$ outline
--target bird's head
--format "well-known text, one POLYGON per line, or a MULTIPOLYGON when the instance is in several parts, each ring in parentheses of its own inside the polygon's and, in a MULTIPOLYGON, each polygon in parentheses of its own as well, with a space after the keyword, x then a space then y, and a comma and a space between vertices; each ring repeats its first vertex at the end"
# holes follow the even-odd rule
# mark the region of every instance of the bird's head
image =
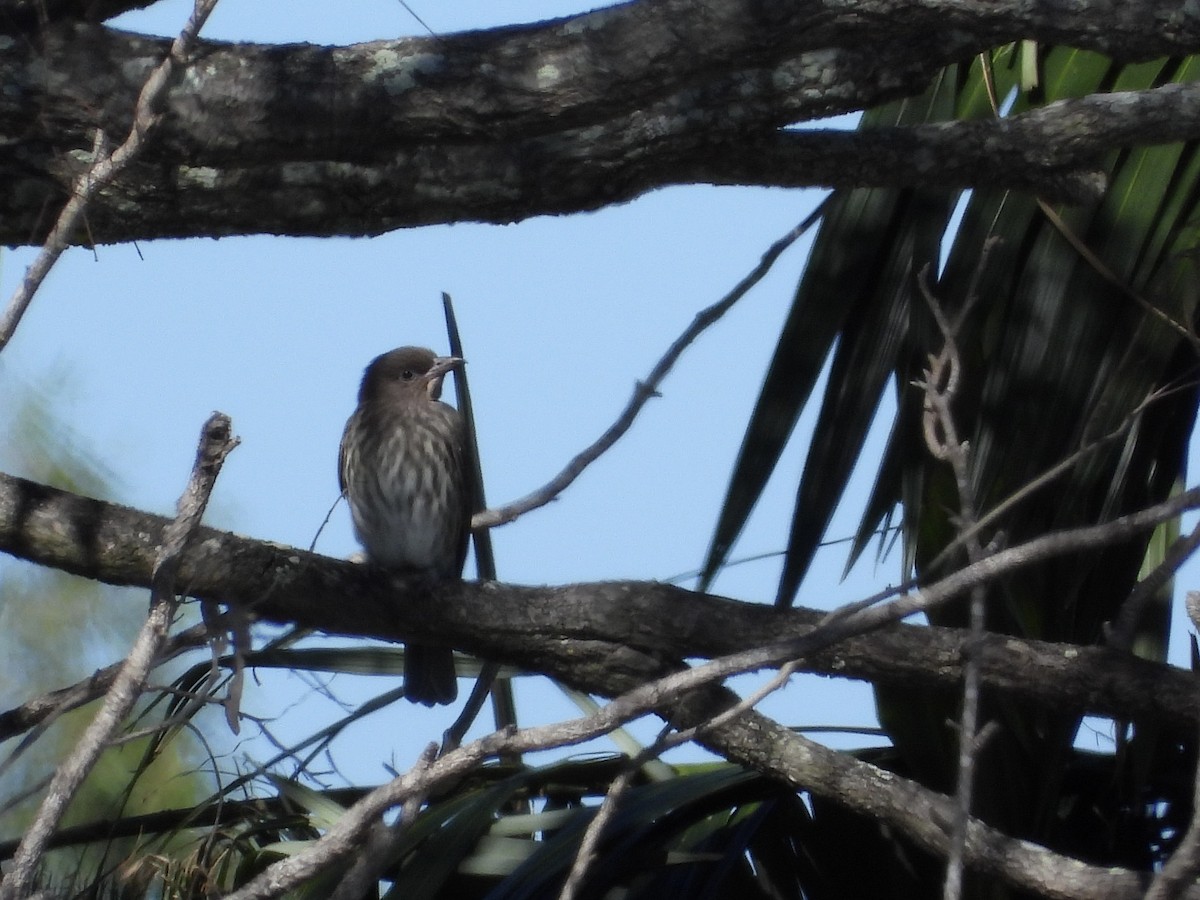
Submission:
POLYGON ((372 361, 365 371, 359 391, 359 404, 386 398, 424 399, 437 400, 441 396, 443 380, 446 373, 464 363, 463 359, 451 356, 437 357, 431 349, 407 346, 384 353, 372 361))

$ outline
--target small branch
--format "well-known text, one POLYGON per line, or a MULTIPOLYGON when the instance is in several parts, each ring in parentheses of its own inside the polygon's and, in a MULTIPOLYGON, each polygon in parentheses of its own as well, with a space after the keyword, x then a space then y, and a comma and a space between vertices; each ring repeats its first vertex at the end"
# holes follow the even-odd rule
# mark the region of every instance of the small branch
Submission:
POLYGON ((229 418, 215 413, 205 424, 189 484, 180 499, 176 519, 165 529, 152 579, 150 613, 120 671, 106 695, 102 707, 69 757, 59 766, 33 822, 14 855, 11 869, 0 884, 0 900, 20 900, 30 893, 48 841, 76 791, 96 763, 106 743, 134 705, 166 639, 176 606, 175 580, 189 540, 199 526, 209 496, 226 455, 236 446, 236 439, 231 438, 229 418))
MULTIPOLYGON (((602 658, 608 676, 627 661, 613 650, 628 648, 663 658, 708 657, 775 638, 805 634, 817 623, 841 622, 850 614, 800 609, 782 611, 658 583, 631 581, 534 587, 512 584, 384 579, 363 566, 206 528, 188 556, 184 574, 190 595, 246 606, 256 618, 325 632, 400 641, 436 633, 459 648, 600 693, 592 666, 602 658)), ((147 586, 165 518, 0 474, 0 552, 110 584, 147 586)), ((1193 720, 1198 712, 1189 674, 1092 647, 1072 647, 1068 660, 1059 644, 1008 638, 988 645, 988 682, 1038 705, 1071 703, 1093 713, 1144 720, 1193 720), (1033 682, 1024 676, 1031 665, 1057 676, 1033 682), (1145 690, 1146 679, 1154 679, 1157 689, 1145 690)), ((975 584, 1058 555, 1120 542, 1200 504, 1200 490, 1193 489, 1147 509, 1103 524, 1072 529, 1002 550, 915 593, 855 614, 855 628, 879 627, 951 598, 975 584)), ((960 678, 961 638, 953 629, 912 627, 844 643, 837 652, 808 658, 806 670, 883 682, 905 681, 944 687, 960 678)), ((801 653, 814 654, 820 646, 807 646, 801 653)))
MULTIPOLYGON (((34 728, 40 733, 61 715, 91 702, 106 693, 119 673, 123 663, 114 663, 72 685, 52 691, 27 701, 19 706, 0 712, 0 743, 34 728)), ((174 636, 158 656, 156 663, 161 664, 203 644, 209 639, 204 625, 195 625, 174 636)), ((21 744, 0 766, 1 775, 26 746, 28 741, 21 744)))
MULTIPOLYGON (((427 792, 415 790, 404 801, 401 812, 396 822, 389 827, 384 821, 377 821, 371 830, 364 850, 338 884, 329 900, 357 900, 370 896, 383 873, 392 865, 408 828, 416 818, 427 792)), ((438 755, 437 744, 431 744, 426 747, 410 772, 420 778, 438 755)))
POLYGON ((746 697, 710 719, 688 728, 675 731, 665 730, 654 743, 630 759, 621 773, 611 784, 596 814, 582 837, 570 871, 559 894, 559 900, 574 900, 580 894, 589 869, 596 859, 600 836, 615 814, 620 797, 630 786, 634 774, 652 759, 657 759, 667 750, 695 739, 698 734, 718 728, 753 708, 767 696, 782 688, 796 671, 796 663, 787 663, 768 682, 746 697))
POLYGON ((1180 567, 1188 560, 1200 545, 1200 523, 1189 534, 1176 539, 1168 549, 1161 564, 1135 585, 1129 596, 1124 601, 1108 637, 1109 646, 1127 651, 1132 649, 1139 621, 1145 608, 1160 590, 1166 587, 1180 567))
MULTIPOLYGON (((974 537, 1014 507, 1078 465, 1082 460, 1124 436, 1147 407, 1171 393, 1171 389, 1161 389, 1153 392, 1134 409, 1130 411, 1112 431, 1089 442, 1019 488, 980 517, 974 525, 961 531, 926 567, 928 571, 936 571, 947 560, 954 551, 964 546, 967 540, 974 537)), ((915 580, 912 585, 902 585, 901 590, 915 585, 915 580)))
MULTIPOLYGON (((993 238, 985 242, 966 298, 956 319, 952 324, 928 286, 929 264, 925 265, 918 278, 919 287, 933 315, 943 338, 943 348, 937 356, 931 356, 925 375, 925 436, 928 449, 934 457, 949 463, 954 475, 959 504, 956 527, 960 534, 977 526, 978 517, 968 464, 968 444, 959 439, 951 405, 961 379, 961 359, 956 341, 958 331, 977 299, 977 286, 991 250, 998 241, 993 238)), ((957 777, 955 817, 950 842, 943 893, 944 900, 958 900, 962 893, 967 834, 972 804, 981 686, 980 653, 984 631, 986 594, 983 585, 977 584, 970 590, 969 625, 962 691, 962 709, 958 732, 957 777)), ((969 562, 976 563, 985 557, 985 552, 976 533, 965 540, 969 562)))
POLYGON ((173 42, 169 53, 155 69, 144 84, 136 103, 132 127, 124 143, 110 154, 107 148, 107 139, 102 131, 96 130, 91 166, 76 180, 69 199, 47 237, 41 251, 30 266, 0 319, 0 352, 8 344, 41 284, 72 239, 93 196, 111 181, 139 155, 160 118, 158 110, 176 69, 185 64, 192 45, 218 0, 195 0, 194 10, 184 28, 173 42))
POLYGON ((613 424, 591 445, 572 459, 561 472, 545 485, 522 498, 506 505, 477 513, 472 520, 472 529, 490 528, 509 523, 525 513, 551 502, 564 490, 593 462, 618 441, 631 426, 642 408, 649 399, 658 395, 658 387, 682 354, 705 330, 720 319, 740 299, 767 274, 779 256, 819 220, 825 209, 823 203, 813 213, 768 248, 755 268, 748 274, 721 300, 700 312, 660 359, 646 379, 636 385, 632 398, 613 424))

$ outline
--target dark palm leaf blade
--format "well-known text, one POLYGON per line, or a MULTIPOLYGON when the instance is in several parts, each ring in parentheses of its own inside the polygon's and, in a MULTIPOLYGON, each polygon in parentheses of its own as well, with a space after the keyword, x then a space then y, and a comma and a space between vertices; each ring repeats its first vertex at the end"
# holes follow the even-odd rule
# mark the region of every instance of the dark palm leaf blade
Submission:
MULTIPOLYGON (((1034 198, 981 190, 971 198, 936 292, 942 304, 952 311, 965 300, 970 285, 979 275, 979 305, 957 340, 963 358, 964 384, 955 403, 961 431, 970 439, 977 505, 986 509, 1057 461, 1074 442, 1069 423, 1078 422, 1079 394, 1094 383, 1095 348, 1109 326, 1104 315, 1077 316, 1080 260, 1068 242, 1041 213, 1034 198), (977 272, 985 240, 998 237, 1003 242, 990 253, 986 272, 977 272), (1065 417, 1047 415, 1055 406, 1065 417), (1072 357, 1067 347, 1089 358, 1072 357)), ((1045 63, 1047 99, 1097 88, 1109 73, 1112 65, 1093 55, 1054 51, 1045 63), (1064 92, 1065 72, 1074 74, 1073 91, 1064 92)), ((946 496, 944 491, 932 491, 927 503, 919 496, 903 496, 908 514, 918 525, 908 532, 918 542, 917 563, 937 553, 946 533, 946 496)), ((930 338, 930 345, 912 347, 908 377, 917 377, 925 354, 938 348, 941 338, 930 338)), ((910 400, 900 407, 910 417, 902 433, 919 434, 919 406, 910 400)), ((938 469, 919 456, 909 463, 932 470, 929 476, 936 478, 938 469)), ((1076 209, 1068 214, 1080 221, 1083 213, 1076 209)), ((1081 221, 1067 222, 1077 232, 1081 221)))
POLYGON ((755 898, 815 898, 823 885, 800 837, 813 831, 812 818, 802 800, 784 785, 776 785, 764 800, 728 804, 699 820, 680 834, 668 856, 668 862, 695 860, 692 864, 663 866, 638 889, 636 895, 654 900, 663 897, 686 897, 706 900, 733 897, 755 898))
MULTIPOLYGON (((601 842, 605 866, 592 870, 581 894, 588 897, 612 896, 616 892, 631 898, 693 897, 798 898, 834 897, 823 861, 808 846, 817 843, 818 827, 804 803, 792 789, 736 767, 722 765, 716 769, 634 789, 623 796, 601 842)), ((492 900, 556 898, 590 816, 581 816, 545 842, 543 849, 488 896, 492 900)))
MULTIPOLYGON (((897 508, 907 498, 920 497, 924 493, 927 470, 927 453, 919 431, 913 431, 911 424, 920 414, 922 398, 911 382, 921 377, 925 357, 919 355, 914 364, 909 350, 898 363, 895 371, 898 411, 879 469, 850 549, 844 571, 848 573, 875 533, 885 536, 897 508)), ((990 118, 995 115, 995 103, 1002 102, 1017 86, 1020 73, 1018 45, 1007 45, 977 59, 967 68, 955 100, 955 116, 960 119, 990 118)), ((919 302, 911 308, 910 347, 933 349, 940 340, 925 304, 919 302)), ((907 573, 913 569, 915 548, 930 542, 916 539, 917 517, 910 512, 902 517, 903 544, 905 555, 901 570, 907 573)), ((962 220, 956 230, 959 235, 974 228, 983 228, 985 233, 975 243, 979 247, 993 225, 981 216, 979 205, 967 207, 972 214, 962 220)), ((943 545, 953 537, 948 530, 941 528, 932 543, 943 545)), ((938 237, 939 243, 945 239, 944 231, 951 223, 942 221, 943 234, 938 237)), ((883 234, 874 236, 874 240, 885 240, 883 234)), ((945 483, 939 486, 945 491, 951 486, 945 483)))
MULTIPOLYGON (((913 346, 935 347, 933 321, 923 302, 910 303, 919 269, 936 263, 958 193, 925 192, 915 195, 925 202, 910 206, 910 219, 899 237, 882 229, 867 239, 889 248, 895 268, 881 270, 873 302, 876 314, 888 324, 883 330, 844 328, 798 494, 788 555, 777 601, 789 603, 803 577, 857 457, 845 448, 860 446, 875 407, 845 401, 860 379, 859 398, 874 396, 876 405, 885 383, 896 374, 901 404, 919 411, 920 397, 909 383, 921 376, 920 368, 903 361, 913 346), (884 338, 894 336, 905 345, 892 348, 884 338), (867 349, 854 356, 860 338, 867 349)), ((904 495, 901 483, 907 479, 923 486, 924 449, 918 433, 906 428, 893 433, 848 556, 847 571, 873 533, 888 525, 893 511, 904 495)), ((1015 87, 1017 75, 1013 46, 995 51, 986 71, 980 58, 967 68, 950 103, 957 117, 971 119, 993 115, 992 90, 1002 97, 1015 87)), ((900 422, 912 422, 911 416, 900 416, 900 422)), ((900 199, 909 192, 892 192, 900 199)))
MULTIPOLYGON (((587 895, 604 895, 609 887, 632 882, 664 865, 681 832, 704 820, 718 810, 727 810, 758 801, 781 789, 756 774, 733 766, 720 766, 714 770, 629 789, 622 797, 601 841, 605 866, 593 869, 587 895)), ((540 849, 489 894, 489 900, 528 900, 557 897, 595 808, 589 807, 542 843, 540 849)))
MULTIPOLYGON (((1066 456, 1118 426, 1161 382, 1182 338, 1144 310, 1097 269, 1096 260, 1132 291, 1143 290, 1146 280, 1137 277, 1137 263, 1161 222, 1167 184, 1177 183, 1179 152, 1157 153, 1159 165, 1147 165, 1147 153, 1136 151, 1114 156, 1110 189, 1098 205, 1055 210, 1071 240, 1027 198, 1005 198, 996 231, 1006 236, 1007 251, 996 255, 1001 271, 983 281, 981 301, 989 320, 975 326, 965 343, 975 349, 977 396, 963 403, 963 420, 972 423, 972 465, 977 502, 986 509, 1066 456), (1088 260, 1073 244, 1081 242, 1095 256, 1088 260)), ((1136 573, 1144 548, 1131 547, 1128 554, 1107 554, 1104 561, 1116 564, 1100 581, 1111 601, 1097 605, 1097 615, 1078 618, 1076 602, 1081 586, 1079 560, 1050 565, 1007 583, 1006 599, 1011 619, 994 625, 1048 639, 1091 641, 1122 596, 1136 573), (1053 609, 1044 600, 1056 597, 1053 609)), ((1003 527, 1010 543, 1054 528, 1093 522, 1114 511, 1114 498, 1125 495, 1119 460, 1129 449, 1118 446, 1086 456, 1062 481, 1004 518, 1003 527)), ((1148 87, 1158 79, 1162 64, 1100 72, 1095 60, 1075 52, 1053 52, 1047 57, 1048 101, 1107 83, 1120 88, 1148 87)), ((978 247, 957 243, 941 289, 946 296, 964 296, 978 247)), ((1150 502, 1143 491, 1128 501, 1150 502)))
MULTIPOLYGON (((781 792, 779 797, 763 804, 761 820, 752 823, 754 830, 743 842, 762 894, 772 897, 800 896, 808 900, 837 900, 848 895, 834 878, 815 838, 822 828, 822 823, 815 821, 804 800, 797 795, 786 795, 781 792)), ((710 897, 730 896, 720 894, 715 883, 710 897)))
MULTIPOLYGON (((874 558, 877 565, 883 560, 894 544, 897 533, 903 531, 903 516, 899 506, 902 492, 898 487, 905 471, 917 471, 915 467, 905 465, 899 453, 885 451, 871 491, 868 496, 860 522, 853 537, 842 574, 843 579, 847 576, 871 541, 878 536, 878 548, 874 558), (901 525, 897 528, 894 521, 899 514, 901 525)), ((893 420, 892 429, 885 446, 889 448, 895 448, 902 437, 897 432, 899 417, 893 420)), ((900 567, 903 572, 911 572, 912 562, 906 558, 900 567)), ((905 548, 911 545, 911 541, 904 541, 905 548)))
POLYGON ((855 306, 843 325, 798 489, 786 555, 776 598, 777 605, 790 605, 809 567, 853 469, 864 440, 907 337, 915 261, 936 258, 942 230, 953 209, 956 193, 947 191, 903 191, 897 198, 895 226, 882 245, 893 251, 875 270, 877 277, 871 296, 855 306))
MULTIPOLYGON (((1190 328, 1196 293, 1190 258, 1194 252, 1197 176, 1193 148, 1178 146, 1113 153, 1106 162, 1111 186, 1099 202, 1077 207, 1044 208, 1032 197, 980 190, 972 196, 935 293, 951 312, 963 302, 976 275, 986 238, 1002 237, 979 281, 979 302, 957 339, 963 362, 962 386, 953 407, 960 433, 969 440, 971 477, 977 507, 987 511, 1047 469, 1119 426, 1158 387, 1183 382, 1196 357, 1188 339, 1145 303, 1190 328)), ((1095 449, 1070 470, 1007 512, 982 538, 999 534, 1010 545, 1061 527, 1094 523, 1165 497, 1179 473, 1196 402, 1194 393, 1180 391, 1146 409, 1123 438, 1095 449)), ((1146 556, 1147 537, 1099 554, 1079 554, 1009 576, 990 593, 989 628, 1046 639, 1087 643, 1097 640, 1126 597, 1146 556)), ((1068 712, 1022 710, 1000 701, 989 703, 985 715, 1003 723, 1002 733, 980 762, 980 812, 1010 830, 1055 844, 1067 834, 1062 787, 1078 720, 1068 712)), ((932 578, 928 565, 954 535, 952 515, 958 506, 946 468, 894 442, 889 471, 899 470, 908 531, 918 572, 932 578)), ((954 698, 878 690, 881 718, 910 767, 932 783, 947 782, 952 741, 938 720, 956 716, 954 698)), ((1106 89, 1142 89, 1177 77, 1191 78, 1192 62, 1119 66, 1098 55, 1056 48, 1043 56, 1045 102, 1106 89)), ((896 435, 919 434, 920 404, 902 402, 896 435)), ((964 611, 951 607, 930 615, 938 624, 961 624, 964 611)), ((931 347, 913 346, 909 364, 915 369, 931 347)), ((1025 109, 1030 99, 1022 94, 1013 110, 1025 109)))
POLYGON ((496 812, 512 796, 513 787, 506 782, 488 789, 462 794, 430 808, 416 820, 405 834, 403 844, 395 854, 396 869, 391 886, 385 897, 430 898, 444 896, 462 862, 471 855, 480 839, 495 822, 496 812), (419 853, 412 852, 419 846, 419 853))
MULTIPOLYGON (((892 190, 866 189, 833 193, 757 402, 748 426, 701 576, 702 590, 712 583, 767 482, 820 375, 831 348, 849 321, 869 322, 877 328, 890 317, 868 311, 877 308, 882 272, 907 266, 909 261, 889 251, 889 241, 880 239, 880 234, 894 237, 896 247, 912 241, 913 206, 923 204, 892 190)), ((925 95, 869 111, 863 123, 876 126, 909 124, 947 118, 953 112, 954 70, 948 70, 925 95)), ((846 385, 845 402, 852 403, 868 423, 879 398, 846 385)), ((822 522, 815 544, 842 489, 832 478, 825 493, 834 499, 823 504, 830 510, 806 510, 806 516, 822 522)), ((799 548, 788 555, 811 557, 811 550, 799 545, 803 537, 790 542, 799 548)), ((786 564, 794 572, 807 568, 807 561, 786 564)), ((888 288, 886 292, 891 303, 904 296, 888 288)))
MULTIPOLYGON (((811 290, 794 301, 743 440, 698 586, 706 591, 719 572, 767 482, 816 383, 831 348, 851 307, 849 299, 818 295, 818 290, 811 290)), ((880 207, 881 191, 835 194, 827 204, 825 216, 814 243, 814 253, 826 243, 826 223, 888 217, 889 210, 880 207)), ((874 252, 870 245, 859 244, 853 253, 831 248, 827 253, 845 257, 831 264, 826 283, 831 286, 854 272, 866 273, 862 257, 874 252)), ((843 233, 846 225, 832 230, 843 233)))
POLYGON ((503 810, 515 801, 536 793, 557 779, 569 785, 594 780, 594 773, 614 774, 618 770, 608 759, 582 762, 568 762, 543 768, 522 770, 485 789, 468 787, 464 792, 434 801, 405 832, 403 841, 396 851, 397 870, 386 898, 414 898, 479 894, 480 879, 461 875, 459 869, 497 822, 503 810))
MULTIPOLYGON (((954 536, 953 527, 945 512, 957 506, 952 480, 944 467, 932 467, 919 428, 923 398, 912 383, 921 379, 927 353, 937 350, 942 344, 923 301, 912 306, 911 346, 897 368, 898 417, 850 553, 852 561, 898 503, 904 505, 905 571, 935 556, 954 536)), ((991 298, 1004 296, 1013 288, 1022 254, 1026 251, 1037 212, 1034 199, 1000 192, 977 191, 971 197, 955 233, 945 272, 935 291, 944 307, 952 313, 963 300, 976 271, 984 242, 996 236, 1004 242, 990 253, 988 269, 980 280, 987 295, 969 326, 996 331, 998 321, 991 298)), ((992 91, 1000 103, 1018 86, 1018 60, 1012 46, 995 51, 985 67, 980 59, 972 65, 963 84, 957 107, 962 118, 993 116, 992 91)), ((984 361, 968 340, 959 341, 965 369, 981 370, 984 361)), ((1109 69, 1108 62, 1093 55, 1085 58, 1092 65, 1092 83, 1098 83, 1109 69)), ((1045 87, 1053 91, 1055 71, 1048 72, 1045 87)), ((1016 110, 1028 101, 1018 96, 1016 110)), ((971 402, 978 406, 978 395, 971 402)))

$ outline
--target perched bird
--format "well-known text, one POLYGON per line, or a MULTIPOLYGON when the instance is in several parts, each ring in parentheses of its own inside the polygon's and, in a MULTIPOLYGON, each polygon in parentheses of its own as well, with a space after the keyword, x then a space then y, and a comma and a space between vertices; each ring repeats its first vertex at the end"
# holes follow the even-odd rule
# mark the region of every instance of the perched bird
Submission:
MULTIPOLYGON (((465 430, 458 411, 439 400, 445 374, 464 362, 457 357, 437 357, 431 350, 411 346, 395 349, 374 359, 365 370, 358 396, 358 405, 346 424, 339 451, 339 483, 349 502, 355 533, 371 563, 391 568, 419 570, 444 578, 460 578, 465 559, 470 526, 470 501, 465 471, 465 430)), ((405 688, 408 699, 428 706, 451 702, 458 696, 452 650, 409 643, 405 655, 405 688)))

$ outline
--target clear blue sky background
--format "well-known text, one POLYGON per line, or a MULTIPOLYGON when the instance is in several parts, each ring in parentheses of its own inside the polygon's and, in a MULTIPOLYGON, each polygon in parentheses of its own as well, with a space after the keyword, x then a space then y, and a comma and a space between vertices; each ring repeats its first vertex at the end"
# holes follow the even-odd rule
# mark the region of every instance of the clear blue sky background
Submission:
MULTIPOLYGON (((160 513, 170 512, 188 474, 201 422, 215 408, 230 414, 242 441, 219 479, 209 523, 263 539, 307 547, 337 492, 335 465, 340 434, 366 361, 393 346, 414 342, 445 350, 439 294, 453 295, 466 347, 489 500, 507 502, 543 483, 606 428, 663 351, 699 310, 721 297, 754 265, 767 247, 813 209, 818 192, 697 187, 665 190, 595 214, 535 219, 511 226, 457 225, 406 230, 366 241, 257 238, 156 242, 70 251, 51 275, 0 363, 5 392, 36 390, 64 375, 67 390, 52 395, 58 413, 115 474, 110 499, 160 513)), ((501 579, 532 584, 631 578, 667 578, 700 566, 736 452, 808 247, 802 242, 718 325, 691 348, 628 435, 555 503, 493 533, 501 579)), ((287 5, 221 0, 203 36, 216 39, 339 44, 425 33, 397 0, 361 0, 348 4, 292 0, 287 5)), ((357 731, 338 757, 351 777, 378 781, 384 761, 404 766, 454 715, 404 705, 386 724, 357 731)), ((787 724, 871 724, 870 693, 861 685, 807 678, 767 704, 787 724)), ((567 2, 413 2, 414 9, 437 33, 542 19, 588 8, 567 2)), ((802 457, 795 441, 734 555, 747 556, 782 548, 802 457)), ((893 565, 875 571, 869 561, 841 583, 844 548, 825 551, 798 602, 825 609, 898 579, 893 565)), ((279 724, 280 734, 298 736, 310 730, 314 716, 337 714, 292 680, 248 684, 246 708, 262 714, 303 699, 279 724)), ((715 586, 720 594, 770 602, 779 568, 778 558, 730 569, 715 586)), ((540 679, 521 681, 517 696, 525 724, 572 714, 557 692, 540 679)), ((121 20, 130 29, 174 35, 188 14, 191 0, 165 0, 121 20)), ((877 428, 854 495, 835 519, 832 536, 850 534, 886 430, 877 428)), ((342 505, 317 546, 321 552, 342 557, 357 549, 342 505)), ((0 299, 10 296, 33 252, 21 249, 0 255, 0 299)), ((334 688, 343 697, 367 696, 395 685, 375 679, 366 688, 339 677, 334 688)), ((863 743, 855 736, 831 741, 842 747, 863 743)), ((265 747, 251 743, 242 750, 262 758, 265 747)))

